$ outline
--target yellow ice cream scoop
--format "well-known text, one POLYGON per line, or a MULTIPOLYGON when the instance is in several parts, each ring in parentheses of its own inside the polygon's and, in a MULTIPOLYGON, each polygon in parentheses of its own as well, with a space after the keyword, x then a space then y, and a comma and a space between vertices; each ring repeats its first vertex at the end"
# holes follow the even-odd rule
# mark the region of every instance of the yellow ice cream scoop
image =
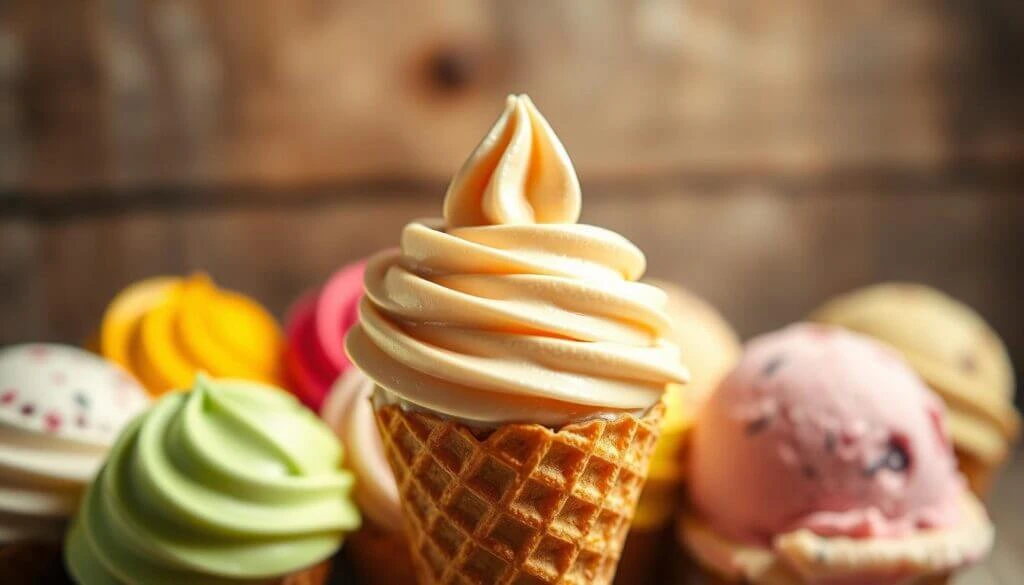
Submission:
POLYGON ((274 318, 255 300, 237 293, 221 289, 205 274, 196 274, 187 278, 159 277, 144 280, 130 286, 117 295, 110 304, 102 320, 98 337, 100 353, 130 370, 156 396, 173 389, 188 387, 198 371, 205 371, 213 376, 244 379, 279 385, 278 372, 282 335, 274 318))
POLYGON ((697 408, 734 364, 741 354, 741 344, 735 332, 718 311, 706 301, 674 284, 650 279, 646 281, 664 290, 668 296, 667 312, 673 320, 670 339, 681 348, 682 358, 691 372, 691 381, 685 385, 669 385, 664 397, 666 410, 662 425, 662 433, 652 458, 647 486, 641 497, 633 525, 634 529, 659 528, 671 520, 679 500, 676 489, 681 481, 685 468, 685 450, 686 440, 697 408))
POLYGON ((1002 463, 1019 433, 1020 418, 1013 406, 1015 384, 1013 370, 1004 344, 990 326, 971 308, 941 292, 923 285, 904 283, 885 283, 867 287, 839 297, 825 304, 810 316, 811 320, 838 325, 876 338, 900 351, 915 370, 948 403, 950 430, 961 461, 961 467, 976 491, 985 492, 992 474, 1002 463))

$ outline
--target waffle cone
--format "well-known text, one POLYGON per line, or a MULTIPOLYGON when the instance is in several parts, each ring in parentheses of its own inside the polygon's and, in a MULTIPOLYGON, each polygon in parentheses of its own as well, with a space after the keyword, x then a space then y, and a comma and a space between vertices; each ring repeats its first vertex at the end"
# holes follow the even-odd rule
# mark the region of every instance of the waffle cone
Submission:
POLYGON ((629 415, 570 424, 556 431, 534 424, 508 424, 484 433, 428 413, 406 411, 395 405, 384 406, 376 412, 388 459, 395 473, 408 526, 410 552, 420 583, 538 584, 597 585, 611 583, 644 481, 664 408, 660 403, 644 417, 629 415))

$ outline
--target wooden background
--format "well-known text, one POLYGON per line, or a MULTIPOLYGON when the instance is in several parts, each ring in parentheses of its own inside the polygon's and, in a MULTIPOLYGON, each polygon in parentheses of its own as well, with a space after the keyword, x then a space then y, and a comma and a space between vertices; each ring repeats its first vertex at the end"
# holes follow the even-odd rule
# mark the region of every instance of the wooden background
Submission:
POLYGON ((0 344, 27 339, 80 340, 92 329, 106 301, 127 282, 151 274, 208 269, 222 284, 254 294, 280 315, 292 299, 343 263, 397 241, 398 230, 410 217, 438 214, 444 184, 499 112, 504 93, 528 90, 554 125, 576 162, 585 188, 585 220, 621 231, 648 251, 651 273, 676 280, 713 300, 746 336, 798 318, 830 295, 882 279, 919 280, 938 286, 978 308, 1009 342, 1018 364, 1024 363, 1024 280, 1021 276, 1024 218, 1024 10, 1016 0, 868 2, 674 0, 471 2, 467 1, 195 0, 0 0, 0 344))
MULTIPOLYGON (((444 184, 499 112, 506 92, 528 91, 555 127, 577 164, 585 190, 584 219, 622 232, 648 252, 650 273, 677 281, 712 299, 746 337, 796 320, 829 296, 882 279, 916 280, 937 286, 978 308, 1008 342, 1019 370, 1024 362, 1024 58, 1024 6, 1017 0, 862 0, 775 0, 373 1, 369 0, 0 0, 0 344, 29 340, 81 341, 94 327, 106 302, 124 285, 143 276, 206 269, 222 284, 254 294, 280 316, 295 297, 344 263, 394 243, 406 220, 439 213, 444 184)), ((1010 528, 1004 558, 1018 558, 1020 507, 1006 494, 994 509, 1010 528)))

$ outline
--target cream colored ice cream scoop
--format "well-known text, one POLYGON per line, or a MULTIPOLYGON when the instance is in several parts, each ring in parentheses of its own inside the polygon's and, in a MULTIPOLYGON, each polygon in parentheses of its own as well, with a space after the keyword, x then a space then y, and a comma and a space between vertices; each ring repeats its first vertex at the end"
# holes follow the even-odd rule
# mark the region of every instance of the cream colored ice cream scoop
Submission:
POLYGON ((102 464, 119 431, 149 405, 149 399, 139 383, 115 364, 80 349, 59 344, 35 343, 0 348, 0 545, 15 541, 58 540, 65 529, 67 519, 77 508, 83 490, 102 464))

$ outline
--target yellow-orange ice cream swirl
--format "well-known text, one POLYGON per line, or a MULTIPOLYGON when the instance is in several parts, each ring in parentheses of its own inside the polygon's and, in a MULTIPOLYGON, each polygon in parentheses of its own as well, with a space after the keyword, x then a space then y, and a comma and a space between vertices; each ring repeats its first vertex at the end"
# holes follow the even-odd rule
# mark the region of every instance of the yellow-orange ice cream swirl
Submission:
POLYGON ((385 398, 474 423, 534 422, 553 426, 596 415, 643 412, 658 401, 667 383, 686 381, 687 375, 674 345, 664 339, 671 326, 663 309, 666 297, 658 288, 637 281, 645 269, 645 257, 630 241, 605 229, 576 223, 580 212, 580 188, 573 166, 550 126, 526 96, 510 96, 504 113, 451 183, 444 203, 444 220, 412 221, 403 231, 400 250, 381 253, 369 262, 366 272, 366 296, 360 308, 361 324, 351 331, 346 344, 353 361, 385 391, 385 398))

